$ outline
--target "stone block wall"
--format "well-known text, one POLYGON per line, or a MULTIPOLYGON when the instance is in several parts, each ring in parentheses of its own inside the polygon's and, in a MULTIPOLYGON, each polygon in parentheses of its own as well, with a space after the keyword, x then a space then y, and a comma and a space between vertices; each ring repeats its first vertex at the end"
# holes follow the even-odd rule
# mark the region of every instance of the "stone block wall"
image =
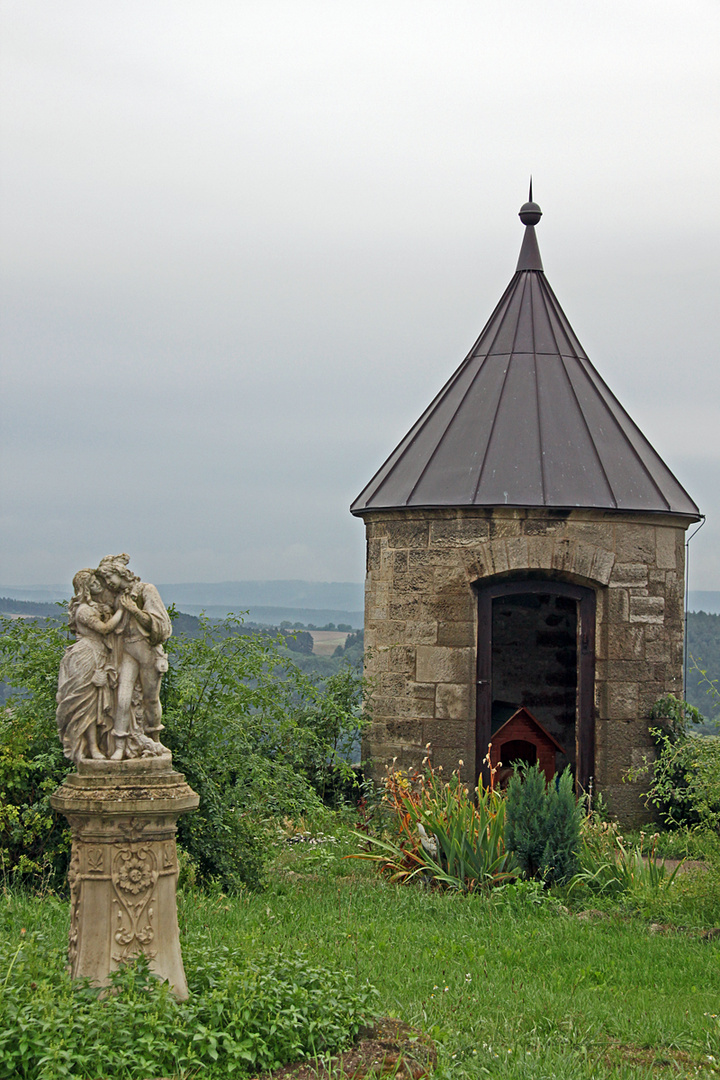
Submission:
POLYGON ((475 699, 477 620, 475 582, 499 576, 521 578, 529 572, 593 587, 597 602, 595 698, 596 708, 595 783, 614 811, 627 821, 642 819, 641 785, 622 782, 627 769, 651 751, 648 724, 650 706, 664 693, 682 694, 685 531, 691 520, 668 515, 576 510, 564 511, 501 508, 372 511, 365 514, 367 545, 365 636, 367 674, 373 685, 372 709, 374 720, 363 751, 379 776, 394 757, 402 768, 420 764, 429 743, 433 762, 450 772, 462 760, 461 774, 474 783, 475 699))

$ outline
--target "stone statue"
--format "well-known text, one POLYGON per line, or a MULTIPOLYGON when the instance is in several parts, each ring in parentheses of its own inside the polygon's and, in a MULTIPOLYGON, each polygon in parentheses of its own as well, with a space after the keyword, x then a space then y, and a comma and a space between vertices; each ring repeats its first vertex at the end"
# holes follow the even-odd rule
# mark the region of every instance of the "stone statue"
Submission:
POLYGON ((57 723, 65 754, 77 765, 51 797, 51 806, 67 818, 72 831, 72 851, 68 875, 71 903, 68 957, 72 976, 86 978, 99 988, 107 984, 113 969, 143 954, 159 979, 168 981, 178 999, 187 999, 188 991, 180 947, 176 900, 178 865, 175 836, 178 817, 197 808, 199 797, 172 766, 172 754, 156 739, 162 728, 159 696, 162 676, 169 665, 162 646, 171 634, 171 621, 155 586, 143 582, 129 570, 127 554, 103 557, 96 570, 82 569, 73 578, 74 594, 69 606, 69 625, 76 637, 61 659, 57 697, 57 723))
POLYGON ((78 638, 66 651, 60 666, 57 699, 57 723, 66 756, 77 762, 86 759, 120 761, 133 758, 159 756, 168 752, 156 738, 162 729, 159 694, 162 676, 169 666, 162 644, 171 636, 171 621, 155 586, 143 582, 128 569, 128 555, 105 556, 96 570, 80 570, 73 580, 75 594, 69 605, 69 625, 78 638))

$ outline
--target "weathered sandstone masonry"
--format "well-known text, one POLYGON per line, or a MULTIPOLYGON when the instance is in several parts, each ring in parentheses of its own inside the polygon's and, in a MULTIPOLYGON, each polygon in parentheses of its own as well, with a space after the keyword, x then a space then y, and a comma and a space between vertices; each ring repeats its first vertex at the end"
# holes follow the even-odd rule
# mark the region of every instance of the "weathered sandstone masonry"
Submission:
POLYGON ((476 777, 480 764, 474 761, 476 709, 477 583, 494 578, 534 575, 588 585, 596 594, 595 689, 595 788, 602 791, 614 811, 627 819, 642 816, 638 785, 622 780, 628 769, 651 750, 647 721, 652 704, 665 693, 681 694, 683 653, 684 535, 688 521, 657 514, 624 514, 583 510, 559 511, 496 509, 392 510, 367 513, 366 637, 367 673, 373 683, 373 726, 364 748, 379 772, 394 756, 403 767, 419 765, 430 742, 433 762, 451 771, 462 760, 465 779, 476 777))

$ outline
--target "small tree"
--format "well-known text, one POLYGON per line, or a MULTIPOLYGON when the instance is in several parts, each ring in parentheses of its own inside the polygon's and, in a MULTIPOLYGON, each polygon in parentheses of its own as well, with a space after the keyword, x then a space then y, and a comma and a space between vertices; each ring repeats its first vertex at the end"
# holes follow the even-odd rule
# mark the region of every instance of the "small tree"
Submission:
POLYGON ((538 763, 530 767, 517 767, 508 783, 505 839, 507 848, 512 852, 526 877, 542 879, 548 884, 561 884, 567 882, 579 869, 579 857, 583 805, 575 798, 572 775, 568 767, 548 785, 538 763))
POLYGON ((514 853, 517 862, 526 877, 539 877, 543 864, 547 839, 545 829, 546 807, 546 785, 544 775, 537 765, 527 769, 516 768, 508 783, 505 829, 505 846, 514 853))

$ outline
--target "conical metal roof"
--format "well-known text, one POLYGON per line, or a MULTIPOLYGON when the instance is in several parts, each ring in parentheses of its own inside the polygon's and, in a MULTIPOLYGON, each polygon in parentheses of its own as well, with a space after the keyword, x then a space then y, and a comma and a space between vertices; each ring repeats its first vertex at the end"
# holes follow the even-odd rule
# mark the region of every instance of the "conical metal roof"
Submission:
POLYGON ((542 212, 532 200, 532 187, 529 200, 519 212, 526 229, 516 273, 468 356, 352 505, 352 514, 395 508, 498 506, 571 508, 582 507, 627 511, 649 511, 699 517, 699 509, 607 387, 585 354, 544 274, 535 229, 542 212))

